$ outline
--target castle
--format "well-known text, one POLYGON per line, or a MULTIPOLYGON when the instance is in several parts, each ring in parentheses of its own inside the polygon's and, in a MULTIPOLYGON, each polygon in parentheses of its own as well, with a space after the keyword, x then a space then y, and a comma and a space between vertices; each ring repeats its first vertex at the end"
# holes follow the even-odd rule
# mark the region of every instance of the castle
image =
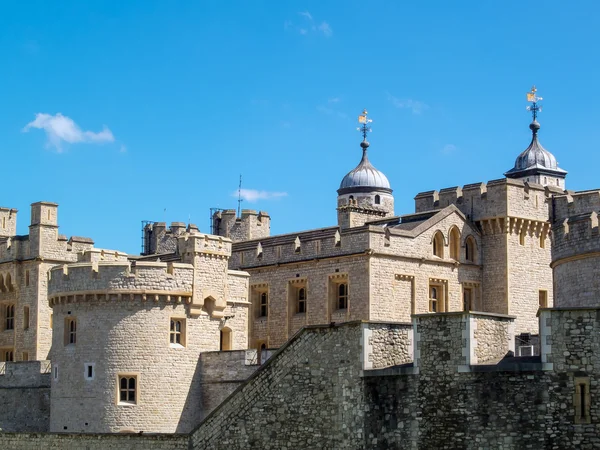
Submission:
POLYGON ((503 179, 416 194, 414 213, 395 216, 392 184, 368 160, 367 111, 358 118, 363 125, 362 159, 342 180, 337 194, 337 226, 270 237, 270 217, 266 212, 222 210, 213 214, 211 235, 200 233, 195 225, 154 223, 145 225, 143 253, 137 256, 94 248, 92 239, 59 236, 56 203, 34 202, 29 236, 16 236, 16 209, 0 209, 0 304, 2 308, 0 399, 6 407, 0 412, 0 443, 5 448, 57 447, 66 448, 276 448, 594 448, 600 445, 598 396, 600 305, 597 296, 600 190, 576 192, 565 190, 566 173, 538 140, 537 97, 532 89, 532 140, 503 179))

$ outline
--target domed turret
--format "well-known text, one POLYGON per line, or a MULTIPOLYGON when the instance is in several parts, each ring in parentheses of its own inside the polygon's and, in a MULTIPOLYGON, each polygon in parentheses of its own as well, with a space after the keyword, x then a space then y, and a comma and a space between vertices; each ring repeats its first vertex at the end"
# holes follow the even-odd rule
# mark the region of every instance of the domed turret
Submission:
POLYGON ((534 104, 528 108, 533 114, 533 120, 529 127, 532 132, 532 139, 530 144, 516 159, 514 167, 503 174, 509 178, 514 178, 536 183, 543 185, 553 185, 564 189, 565 185, 564 181, 567 173, 565 170, 559 168, 556 159, 553 154, 548 151, 542 146, 538 140, 538 132, 541 126, 537 121, 537 113, 542 109, 536 102, 542 98, 536 96, 535 86, 528 95, 528 99, 534 104))
POLYGON ((338 223, 340 227, 346 228, 364 225, 368 221, 375 220, 386 216, 393 215, 394 207, 394 200, 389 182, 386 176, 372 165, 368 158, 368 149, 370 145, 366 138, 367 132, 371 131, 367 124, 371 122, 367 117, 367 112, 365 109, 359 117, 359 121, 362 125, 359 129, 363 135, 363 140, 360 145, 362 149, 362 157, 357 167, 344 176, 337 191, 338 195, 338 223))
POLYGON ((362 159, 356 168, 351 171, 343 178, 338 191, 339 195, 353 191, 358 187, 365 188, 372 188, 378 190, 382 189, 391 192, 390 184, 386 176, 372 165, 368 158, 367 150, 370 144, 366 140, 360 143, 363 151, 362 159))

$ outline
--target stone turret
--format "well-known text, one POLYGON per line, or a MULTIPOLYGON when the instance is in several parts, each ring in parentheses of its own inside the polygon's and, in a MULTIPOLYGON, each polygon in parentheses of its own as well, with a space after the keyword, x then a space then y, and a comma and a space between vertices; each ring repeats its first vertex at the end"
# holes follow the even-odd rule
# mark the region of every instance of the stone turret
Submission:
POLYGON ((215 212, 212 218, 213 234, 231 239, 234 242, 238 242, 255 239, 265 238, 270 236, 270 217, 267 212, 248 209, 241 210, 241 217, 237 217, 236 211, 232 209, 215 212))
POLYGON ((11 237, 16 235, 16 230, 17 210, 10 208, 0 207, 0 238, 5 237, 11 237))
POLYGON ((371 164, 368 157, 368 149, 370 145, 366 138, 366 134, 369 129, 365 126, 369 121, 366 110, 359 117, 359 122, 363 124, 363 140, 360 145, 362 149, 362 157, 357 167, 348 173, 341 181, 337 199, 338 225, 343 229, 364 225, 366 222, 388 216, 394 216, 394 199, 389 181, 385 175, 371 164))

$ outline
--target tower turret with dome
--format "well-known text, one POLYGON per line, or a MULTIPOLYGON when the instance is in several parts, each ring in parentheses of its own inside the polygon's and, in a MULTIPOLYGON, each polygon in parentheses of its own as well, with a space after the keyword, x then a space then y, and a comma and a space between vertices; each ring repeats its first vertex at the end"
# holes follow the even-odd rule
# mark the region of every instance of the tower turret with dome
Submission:
POLYGON ((337 206, 338 214, 338 225, 342 228, 349 228, 363 225, 369 221, 388 216, 394 216, 394 200, 389 182, 386 176, 372 165, 368 158, 368 149, 370 145, 367 139, 367 133, 371 131, 368 124, 372 122, 368 117, 368 111, 364 110, 358 119, 361 126, 357 129, 362 132, 363 140, 360 144, 362 151, 362 157, 358 165, 344 177, 337 192, 338 196, 337 206))
POLYGON ((550 185, 565 189, 565 179, 567 172, 559 167, 553 154, 548 151, 542 146, 538 140, 538 132, 541 126, 537 121, 537 114, 541 111, 541 107, 538 103, 542 98, 536 95, 537 90, 534 85, 531 90, 527 95, 528 101, 533 104, 527 108, 532 112, 533 120, 529 127, 532 131, 532 139, 530 145, 517 157, 514 167, 504 174, 507 177, 540 184, 545 186, 550 185))

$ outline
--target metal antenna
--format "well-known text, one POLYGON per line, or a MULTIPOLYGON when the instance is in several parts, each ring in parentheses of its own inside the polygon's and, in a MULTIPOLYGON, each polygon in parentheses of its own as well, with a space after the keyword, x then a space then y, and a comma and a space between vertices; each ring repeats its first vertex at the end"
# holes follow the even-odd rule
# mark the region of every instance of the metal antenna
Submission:
POLYGON ((243 200, 241 197, 242 176, 241 174, 240 174, 239 180, 238 195, 238 205, 237 216, 240 217, 241 217, 241 204, 243 200))
POLYGON ((357 130, 360 131, 363 136, 363 141, 365 141, 366 143, 367 137, 367 133, 372 131, 372 129, 367 125, 372 122, 372 121, 373 120, 368 118, 368 113, 366 109, 364 109, 361 115, 358 116, 358 122, 363 125, 359 127, 357 127, 357 130))
POLYGON ((526 107, 527 110, 532 112, 533 121, 536 121, 538 113, 542 111, 542 106, 538 105, 538 101, 544 100, 542 97, 538 97, 536 93, 537 89, 534 84, 531 91, 527 93, 527 101, 532 103, 532 105, 526 107))

